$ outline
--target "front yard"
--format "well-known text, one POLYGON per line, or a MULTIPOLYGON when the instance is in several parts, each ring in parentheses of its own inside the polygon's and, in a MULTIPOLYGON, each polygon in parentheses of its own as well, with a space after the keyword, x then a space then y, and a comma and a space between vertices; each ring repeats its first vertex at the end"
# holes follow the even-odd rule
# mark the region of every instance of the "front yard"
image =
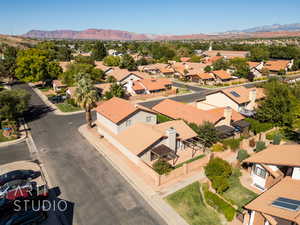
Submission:
POLYGON ((80 111, 81 109, 82 108, 73 105, 66 102, 62 102, 64 103, 58 103, 57 106, 58 107, 60 111, 65 112, 71 112, 80 111))
POLYGON ((236 167, 233 172, 233 174, 229 179, 229 181, 230 185, 228 190, 227 190, 222 194, 224 198, 231 202, 233 204, 237 206, 240 208, 242 207, 252 200, 257 197, 257 194, 248 189, 243 186, 240 182, 239 175, 240 177, 240 172, 236 167))
POLYGON ((10 138, 3 136, 2 131, 1 129, 0 132, 0 142, 4 142, 13 140, 17 139, 14 137, 10 137, 10 138))
POLYGON ((213 210, 205 206, 200 190, 200 183, 196 182, 172 194, 166 198, 166 200, 190 225, 221 225, 221 221, 217 213, 213 210))

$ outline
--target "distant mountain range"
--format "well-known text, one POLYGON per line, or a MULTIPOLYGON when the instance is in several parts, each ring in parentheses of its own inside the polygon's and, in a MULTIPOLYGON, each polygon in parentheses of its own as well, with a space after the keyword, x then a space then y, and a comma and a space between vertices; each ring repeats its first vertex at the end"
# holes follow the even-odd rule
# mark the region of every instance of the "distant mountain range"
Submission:
POLYGON ((283 37, 300 36, 300 23, 296 23, 292 24, 282 25, 277 24, 266 26, 256 27, 243 30, 235 30, 222 33, 214 34, 206 34, 198 33, 200 34, 178 35, 164 35, 142 34, 135 33, 126 31, 105 29, 88 29, 80 31, 68 30, 58 30, 50 31, 36 30, 32 30, 21 36, 42 39, 86 39, 109 40, 174 40, 197 39, 209 39, 244 38, 262 38, 279 37, 283 37))

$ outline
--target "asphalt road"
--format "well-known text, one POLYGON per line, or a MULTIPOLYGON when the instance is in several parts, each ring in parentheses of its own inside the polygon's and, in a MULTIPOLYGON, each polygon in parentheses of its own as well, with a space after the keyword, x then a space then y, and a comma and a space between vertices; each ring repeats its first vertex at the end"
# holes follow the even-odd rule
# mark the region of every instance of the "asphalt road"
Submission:
POLYGON ((18 144, 11 145, 6 147, 1 147, 0 150, 0 165, 13 162, 15 161, 30 160, 31 160, 31 156, 29 150, 25 141, 18 144))
POLYGON ((78 127, 84 123, 84 115, 80 114, 68 116, 58 116, 50 112, 49 108, 45 106, 39 97, 33 92, 29 86, 24 84, 14 87, 26 89, 32 93, 31 104, 33 106, 31 111, 26 117, 39 154, 48 171, 51 180, 53 184, 58 186, 61 192, 61 198, 68 200, 70 204, 74 206, 74 223, 82 225, 165 225, 165 223, 161 218, 149 205, 115 169, 78 133, 78 127))

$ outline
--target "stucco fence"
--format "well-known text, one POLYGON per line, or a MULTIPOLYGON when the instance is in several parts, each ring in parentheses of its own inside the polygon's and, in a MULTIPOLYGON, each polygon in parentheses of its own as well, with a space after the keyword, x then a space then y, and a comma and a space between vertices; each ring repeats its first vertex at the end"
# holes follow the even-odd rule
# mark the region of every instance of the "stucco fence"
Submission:
POLYGON ((173 88, 169 90, 168 90, 155 93, 147 94, 142 94, 134 96, 130 96, 129 99, 130 100, 134 101, 137 100, 144 100, 156 97, 166 97, 170 95, 176 95, 177 93, 177 88, 173 88))

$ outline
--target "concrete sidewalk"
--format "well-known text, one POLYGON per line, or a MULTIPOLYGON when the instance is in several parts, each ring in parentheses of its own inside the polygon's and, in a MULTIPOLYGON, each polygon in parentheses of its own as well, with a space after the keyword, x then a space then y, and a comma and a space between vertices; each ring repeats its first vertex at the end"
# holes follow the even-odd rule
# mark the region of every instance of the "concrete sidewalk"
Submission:
POLYGON ((132 172, 132 168, 129 167, 125 162, 115 155, 105 146, 100 142, 100 137, 95 136, 88 127, 85 125, 79 127, 79 131, 83 137, 87 139, 106 160, 108 160, 115 169, 134 187, 137 192, 141 194, 141 195, 165 221, 168 225, 188 225, 188 223, 172 208, 163 200, 161 196, 141 179, 136 173, 132 172))

